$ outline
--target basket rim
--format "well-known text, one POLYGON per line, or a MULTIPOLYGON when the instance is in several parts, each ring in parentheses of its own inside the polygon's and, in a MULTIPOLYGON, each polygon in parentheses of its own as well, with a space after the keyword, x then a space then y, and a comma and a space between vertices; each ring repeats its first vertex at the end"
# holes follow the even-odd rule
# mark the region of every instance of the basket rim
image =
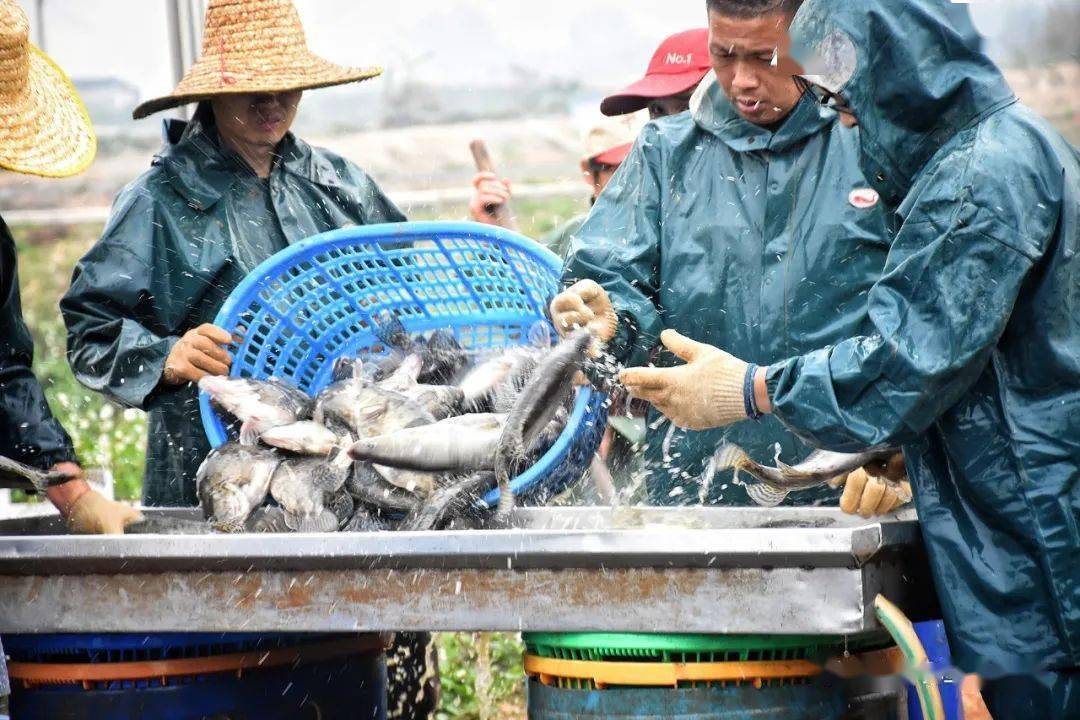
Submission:
POLYGON ((608 633, 570 633, 536 632, 523 634, 522 640, 527 646, 565 649, 598 651, 611 650, 683 652, 688 653, 775 650, 784 650, 832 646, 842 642, 842 638, 838 636, 790 635, 716 635, 694 634, 608 633))

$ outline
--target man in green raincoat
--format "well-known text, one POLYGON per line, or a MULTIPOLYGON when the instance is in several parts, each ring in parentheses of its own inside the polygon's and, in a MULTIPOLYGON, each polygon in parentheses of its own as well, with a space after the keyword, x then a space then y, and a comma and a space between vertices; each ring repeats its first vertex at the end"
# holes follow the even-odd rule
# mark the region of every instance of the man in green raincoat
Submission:
POLYGON ((672 369, 637 368, 622 372, 624 383, 681 425, 718 428, 766 411, 813 444, 843 451, 883 444, 902 444, 956 665, 987 678, 984 694, 994 718, 1080 718, 1080 154, 1046 123, 1017 102, 998 69, 950 26, 948 0, 807 0, 792 26, 793 38, 814 52, 804 84, 860 128, 860 164, 890 211, 891 243, 884 272, 867 295, 871 324, 866 331, 758 369, 746 355, 669 336, 688 364, 672 369))
MULTIPOLYGON (((801 96, 790 77, 797 71, 788 53, 787 28, 798 2, 779 0, 713 0, 709 1, 710 51, 715 74, 700 89, 689 112, 648 123, 634 148, 576 236, 563 276, 572 287, 553 302, 552 315, 560 331, 579 322, 586 325, 610 309, 614 323, 600 331, 622 361, 644 362, 664 327, 733 347, 761 363, 773 362, 867 328, 866 295, 884 265, 888 245, 876 195, 858 170, 858 138, 838 126, 836 114, 801 96)), ((646 484, 651 502, 658 504, 749 503, 745 489, 731 485, 731 471, 703 483, 701 478, 714 451, 726 441, 740 445, 759 461, 772 463, 778 444, 781 458, 792 463, 810 451, 775 419, 715 432, 685 432, 651 411, 648 419, 646 484)), ((836 501, 837 492, 829 487, 792 496, 787 502, 836 501)), ((870 510, 887 511, 897 502, 895 494, 878 496, 870 510)))

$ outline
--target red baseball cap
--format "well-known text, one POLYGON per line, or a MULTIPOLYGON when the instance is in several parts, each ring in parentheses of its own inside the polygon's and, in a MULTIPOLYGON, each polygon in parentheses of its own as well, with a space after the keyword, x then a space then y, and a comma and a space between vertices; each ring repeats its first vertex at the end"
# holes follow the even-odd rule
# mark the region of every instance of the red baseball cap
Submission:
POLYGON ((703 28, 680 32, 665 39, 654 54, 644 77, 615 94, 604 99, 601 105, 601 112, 609 116, 620 115, 644 109, 652 99, 677 95, 694 88, 711 68, 711 62, 708 50, 708 30, 703 28))

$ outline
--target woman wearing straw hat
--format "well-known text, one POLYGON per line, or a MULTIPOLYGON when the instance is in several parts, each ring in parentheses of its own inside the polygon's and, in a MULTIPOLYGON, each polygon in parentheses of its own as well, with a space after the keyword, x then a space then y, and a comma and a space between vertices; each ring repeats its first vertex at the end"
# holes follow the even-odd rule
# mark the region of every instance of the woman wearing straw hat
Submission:
POLYGON ((195 384, 202 376, 227 374, 229 334, 209 324, 231 291, 260 262, 294 242, 338 227, 405 220, 402 214, 360 168, 333 153, 310 146, 289 132, 303 90, 365 80, 380 75, 380 68, 343 68, 309 53, 297 11, 288 0, 211 0, 206 14, 202 54, 172 93, 141 104, 133 113, 136 118, 197 101, 198 105, 191 122, 166 121, 166 142, 150 169, 119 193, 103 236, 77 266, 71 288, 60 304, 67 325, 70 362, 79 381, 124 405, 147 410, 150 432, 142 499, 149 506, 188 506, 196 504, 195 471, 210 449, 201 427, 195 384))
MULTIPOLYGON (((288 0, 211 0, 206 13, 202 54, 171 94, 145 102, 133 111, 136 119, 183 104, 198 103, 192 122, 167 121, 165 147, 155 156, 151 168, 119 194, 102 238, 77 265, 71 287, 60 304, 68 330, 69 358, 78 380, 123 405, 145 409, 150 419, 143 499, 148 506, 196 505, 196 470, 210 449, 201 425, 195 383, 205 375, 226 375, 231 361, 225 349, 230 334, 210 324, 228 295, 256 265, 293 242, 342 226, 404 221, 405 217, 361 169, 338 155, 310 146, 289 132, 304 90, 367 80, 381 74, 380 68, 348 68, 333 64, 309 52, 297 10, 288 0)), ((395 655, 413 658, 394 667, 391 698, 408 698, 398 717, 425 717, 433 712, 438 693, 437 673, 426 670, 424 659, 434 669, 429 636, 399 634, 399 645, 412 645, 395 655)))

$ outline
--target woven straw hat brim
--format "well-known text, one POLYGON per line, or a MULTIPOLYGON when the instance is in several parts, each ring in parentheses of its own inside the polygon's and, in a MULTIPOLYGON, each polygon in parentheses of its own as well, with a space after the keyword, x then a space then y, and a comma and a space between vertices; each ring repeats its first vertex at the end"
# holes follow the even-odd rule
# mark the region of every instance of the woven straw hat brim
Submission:
POLYGON ((286 67, 277 62, 273 68, 260 67, 257 61, 241 71, 234 69, 224 76, 212 59, 200 58, 170 95, 147 101, 139 105, 133 113, 134 119, 140 119, 160 111, 186 104, 211 99, 216 96, 258 93, 275 93, 322 88, 363 81, 379 76, 383 71, 381 67, 355 68, 340 66, 312 54, 307 55, 286 67))
POLYGON ((93 161, 97 148, 96 137, 88 113, 75 88, 64 72, 47 56, 34 46, 29 45, 29 75, 27 87, 12 100, 0 105, 0 167, 11 171, 48 177, 67 177, 84 171, 93 161))

